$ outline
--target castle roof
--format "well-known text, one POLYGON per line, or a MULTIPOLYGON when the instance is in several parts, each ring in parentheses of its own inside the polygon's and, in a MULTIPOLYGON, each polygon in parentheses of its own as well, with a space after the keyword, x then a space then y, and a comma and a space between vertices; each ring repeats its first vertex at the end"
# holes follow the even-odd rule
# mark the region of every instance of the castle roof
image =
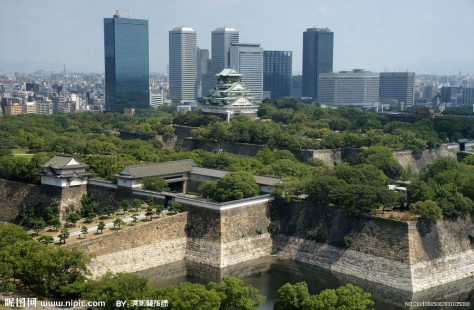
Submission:
POLYGON ((225 68, 219 73, 215 75, 218 76, 230 76, 239 77, 243 75, 234 69, 236 68, 225 68))
POLYGON ((67 169, 86 168, 90 166, 87 164, 82 163, 78 161, 72 156, 66 156, 56 155, 51 159, 47 162, 39 166, 46 168, 47 167, 54 169, 67 169))
POLYGON ((125 178, 132 178, 130 179, 141 178, 159 176, 163 176, 173 174, 187 173, 191 171, 196 164, 192 159, 185 159, 187 160, 182 160, 167 162, 156 163, 140 165, 127 166, 115 176, 125 178))

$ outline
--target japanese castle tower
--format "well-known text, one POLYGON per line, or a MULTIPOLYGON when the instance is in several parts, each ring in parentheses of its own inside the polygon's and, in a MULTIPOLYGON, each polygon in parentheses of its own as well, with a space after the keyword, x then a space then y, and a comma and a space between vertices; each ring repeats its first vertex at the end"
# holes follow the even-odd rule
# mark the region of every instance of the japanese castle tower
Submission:
POLYGON ((216 75, 217 77, 217 84, 215 85, 215 89, 211 89, 209 97, 206 97, 206 103, 200 107, 204 113, 216 115, 223 117, 228 123, 235 115, 245 115, 253 119, 257 118, 258 105, 252 103, 253 97, 248 96, 250 92, 241 81, 241 77, 242 75, 233 68, 226 68, 216 75))

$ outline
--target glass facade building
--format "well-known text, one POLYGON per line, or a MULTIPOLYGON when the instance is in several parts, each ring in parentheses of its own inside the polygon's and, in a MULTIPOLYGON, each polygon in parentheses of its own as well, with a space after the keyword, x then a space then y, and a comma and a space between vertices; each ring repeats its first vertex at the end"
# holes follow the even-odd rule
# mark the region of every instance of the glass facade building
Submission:
POLYGON ((230 47, 232 43, 239 43, 239 32, 233 28, 229 27, 222 27, 214 30, 211 35, 212 39, 211 46, 212 44, 212 66, 211 71, 212 75, 213 83, 215 82, 216 75, 226 68, 230 66, 229 54, 230 52, 230 47))
POLYGON ((181 103, 194 102, 196 97, 197 59, 197 44, 196 46, 197 34, 191 27, 174 27, 169 33, 169 80, 170 98, 173 103, 181 103))
POLYGON ((230 52, 230 61, 229 66, 233 67, 242 74, 241 82, 250 90, 250 95, 254 98, 256 102, 261 102, 263 99, 263 48, 257 43, 231 43, 230 52))
POLYGON ((144 20, 123 18, 115 14, 113 18, 104 18, 104 41, 105 63, 105 98, 106 112, 116 112, 123 113, 125 108, 149 108, 150 104, 149 83, 149 53, 148 30, 148 21, 144 20))
POLYGON ((292 60, 292 51, 264 51, 263 58, 264 63, 263 68, 263 91, 269 91, 270 93, 271 99, 290 97, 291 93, 292 60))
POLYGON ((303 78, 302 89, 302 97, 310 97, 314 99, 318 99, 318 77, 320 73, 329 73, 333 71, 333 53, 334 33, 328 29, 314 28, 308 28, 303 34, 303 61, 302 74, 303 78))

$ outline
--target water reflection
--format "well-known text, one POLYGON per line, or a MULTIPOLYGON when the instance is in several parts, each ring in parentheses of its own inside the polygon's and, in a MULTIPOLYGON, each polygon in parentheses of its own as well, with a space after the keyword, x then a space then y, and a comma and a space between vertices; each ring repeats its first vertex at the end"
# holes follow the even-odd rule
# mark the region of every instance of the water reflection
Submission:
MULTIPOLYGON (((266 257, 221 269, 209 266, 186 261, 182 261, 142 271, 136 274, 148 277, 150 282, 157 288, 172 284, 178 284, 182 282, 189 282, 205 284, 211 281, 218 281, 225 276, 230 276, 242 279, 246 286, 250 284, 258 289, 260 294, 267 296, 267 301, 260 309, 272 309, 277 296, 277 290, 286 283, 294 283, 305 281, 308 285, 311 294, 319 293, 322 289, 335 288, 350 282, 371 293, 377 310, 414 309, 454 309, 450 307, 441 308, 435 307, 405 307, 405 302, 414 301, 450 301, 455 302, 468 301, 474 306, 474 277, 462 280, 413 294, 409 292, 389 287, 346 275, 325 270, 314 266, 287 260, 281 260, 274 257, 266 257)), ((472 309, 469 307, 461 307, 458 309, 472 309)))

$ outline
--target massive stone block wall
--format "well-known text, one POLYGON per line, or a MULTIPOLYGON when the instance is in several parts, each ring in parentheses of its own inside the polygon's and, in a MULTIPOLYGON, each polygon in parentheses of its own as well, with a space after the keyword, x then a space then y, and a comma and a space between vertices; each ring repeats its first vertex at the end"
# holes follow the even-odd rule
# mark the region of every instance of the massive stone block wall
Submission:
POLYGON ((398 222, 367 217, 357 218, 345 217, 341 210, 328 207, 319 207, 306 203, 294 203, 285 209, 279 208, 282 233, 274 237, 274 249, 283 257, 310 264, 330 270, 359 277, 364 279, 405 290, 415 292, 461 279, 474 275, 474 246, 467 235, 474 230, 474 221, 470 218, 460 218, 454 221, 442 220, 430 226, 416 222, 398 222), (327 238, 321 244, 306 237, 305 232, 319 233, 327 238), (348 249, 344 248, 341 241, 343 236, 350 236, 354 242, 348 249), (290 225, 295 225, 296 230, 290 229, 290 225))
POLYGON ((124 230, 117 230, 110 234, 82 240, 79 244, 71 244, 69 248, 76 247, 83 252, 96 255, 89 267, 95 276, 99 276, 103 274, 108 270, 115 272, 134 272, 182 260, 185 258, 186 241, 185 226, 187 222, 188 213, 182 213, 153 220, 146 224, 133 227, 128 227, 124 230))
POLYGON ((272 249, 272 240, 267 228, 270 222, 270 206, 268 202, 250 205, 243 207, 229 209, 221 211, 221 226, 222 254, 221 267, 229 266, 246 261, 255 259, 269 255, 272 249))
POLYGON ((437 149, 426 150, 419 155, 413 154, 413 151, 394 151, 393 154, 400 164, 405 170, 410 166, 413 172, 418 172, 426 166, 432 163, 438 159, 442 157, 448 157, 457 158, 456 152, 460 149, 456 148, 448 149, 447 145, 443 145, 437 149))
POLYGON ((218 267, 224 267, 269 255, 272 248, 272 241, 267 229, 270 219, 269 203, 265 202, 250 205, 243 207, 232 208, 223 210, 216 210, 200 207, 183 205, 184 209, 188 211, 188 223, 192 227, 188 232, 188 241, 186 249, 186 258, 191 261, 218 267))
POLYGON ((49 205, 54 198, 60 199, 60 191, 49 191, 45 188, 38 185, 24 183, 0 179, 0 222, 15 222, 19 214, 19 209, 21 205, 32 206, 38 203, 42 203, 45 205, 49 205))
MULTIPOLYGON (((191 151, 195 149, 202 149, 209 152, 217 153, 222 152, 226 152, 238 155, 253 157, 258 153, 256 152, 268 146, 263 145, 229 142, 218 142, 202 140, 198 140, 190 138, 185 138, 183 141, 182 150, 187 151, 191 151)), ((308 159, 313 157, 313 150, 297 150, 289 149, 295 156, 298 160, 303 161, 307 161, 308 159)))

